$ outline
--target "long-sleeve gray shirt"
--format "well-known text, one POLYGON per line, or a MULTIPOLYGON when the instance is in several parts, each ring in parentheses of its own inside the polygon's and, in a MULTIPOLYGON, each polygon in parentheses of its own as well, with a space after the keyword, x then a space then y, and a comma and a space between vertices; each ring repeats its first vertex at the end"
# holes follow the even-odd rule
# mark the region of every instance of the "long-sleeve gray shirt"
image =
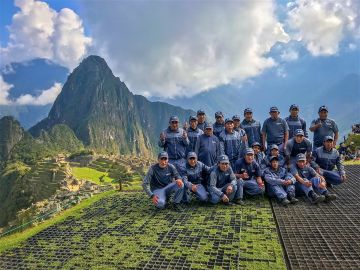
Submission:
POLYGON ((158 143, 159 147, 162 147, 168 154, 170 159, 176 160, 177 159, 185 158, 186 154, 186 151, 189 144, 189 140, 188 137, 184 138, 183 135, 184 131, 182 128, 178 128, 178 129, 174 131, 169 128, 168 128, 163 131, 165 135, 165 140, 160 139, 158 143))
POLYGON ((221 191, 221 188, 225 186, 226 184, 230 184, 235 188, 237 183, 235 175, 232 170, 230 166, 229 169, 225 171, 221 171, 217 165, 216 169, 215 167, 210 174, 209 187, 209 191, 214 193, 219 196, 221 197, 225 194, 221 191))
POLYGON ((291 180, 294 185, 296 181, 293 175, 286 170, 285 168, 279 167, 278 170, 274 170, 273 168, 269 168, 265 169, 264 174, 265 181, 270 185, 282 185, 285 179, 286 180, 291 180))
POLYGON ((313 152, 313 157, 312 167, 316 169, 316 168, 320 167, 321 169, 328 170, 332 171, 335 167, 336 165, 338 172, 339 170, 340 175, 345 175, 345 172, 343 164, 342 164, 339 152, 334 148, 333 148, 329 151, 327 151, 323 146, 318 148, 313 152))

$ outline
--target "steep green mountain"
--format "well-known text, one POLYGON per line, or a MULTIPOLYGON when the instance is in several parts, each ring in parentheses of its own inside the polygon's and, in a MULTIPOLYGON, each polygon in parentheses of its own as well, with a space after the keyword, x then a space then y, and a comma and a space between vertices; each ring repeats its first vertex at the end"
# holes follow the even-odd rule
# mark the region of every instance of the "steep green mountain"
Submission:
POLYGON ((193 111, 158 102, 150 102, 144 97, 132 94, 124 83, 114 76, 104 59, 98 56, 89 56, 72 72, 55 102, 48 116, 29 130, 36 137, 40 136, 42 130, 48 130, 56 124, 66 124, 74 131, 76 136, 87 146, 99 150, 105 150, 109 152, 125 154, 132 154, 149 156, 153 154, 160 131, 166 127, 170 116, 176 114, 184 121, 193 111))
POLYGON ((10 152, 17 143, 22 139, 24 135, 24 131, 19 122, 12 117, 11 116, 7 116, 0 119, 0 161, 5 160, 8 156, 10 152))

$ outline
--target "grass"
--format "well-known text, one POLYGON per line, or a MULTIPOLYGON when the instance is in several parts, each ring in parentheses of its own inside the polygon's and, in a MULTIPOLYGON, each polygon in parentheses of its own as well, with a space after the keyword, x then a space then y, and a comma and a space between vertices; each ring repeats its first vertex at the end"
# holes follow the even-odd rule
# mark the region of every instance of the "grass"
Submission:
POLYGON ((101 172, 95 169, 86 167, 72 167, 72 171, 74 176, 78 179, 85 179, 90 181, 96 184, 100 185, 102 184, 98 178, 104 175, 105 175, 104 179, 104 183, 110 183, 114 180, 113 179, 109 177, 107 172, 101 172))
POLYGON ((360 160, 351 160, 347 161, 344 161, 343 164, 346 165, 360 165, 360 160))
POLYGON ((35 227, 30 228, 18 233, 7 236, 0 238, 0 253, 6 250, 14 248, 18 246, 23 242, 29 238, 33 236, 39 232, 57 223, 61 222, 67 218, 71 216, 78 217, 82 209, 88 207, 92 204, 101 199, 116 192, 114 191, 108 191, 110 192, 105 192, 84 200, 77 205, 60 213, 52 219, 47 220, 40 224, 35 227))
MULTIPOLYGON (((26 262, 25 266, 34 269, 39 268, 46 264, 48 268, 59 266, 63 269, 111 269, 158 268, 182 266, 187 269, 286 269, 271 210, 268 200, 263 198, 255 198, 246 201, 247 205, 242 207, 238 206, 229 207, 221 204, 215 206, 205 205, 195 202, 183 213, 177 213, 170 209, 166 209, 161 211, 155 210, 149 199, 142 193, 117 193, 104 196, 99 200, 76 214, 59 222, 31 238, 29 242, 24 241, 18 249, 8 251, 6 259, 14 258, 15 262, 26 262), (37 255, 37 250, 41 251, 41 256, 37 255)), ((4 260, 0 253, 0 265, 4 260)))

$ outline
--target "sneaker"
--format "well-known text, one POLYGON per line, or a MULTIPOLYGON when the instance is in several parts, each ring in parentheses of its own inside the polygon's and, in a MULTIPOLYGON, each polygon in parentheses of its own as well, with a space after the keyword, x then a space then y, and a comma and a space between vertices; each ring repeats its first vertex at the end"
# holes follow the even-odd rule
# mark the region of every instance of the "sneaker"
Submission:
POLYGON ((283 198, 283 200, 282 198, 280 202, 282 206, 286 206, 290 204, 290 202, 287 198, 283 198))
POLYGON ((184 209, 181 205, 180 203, 176 203, 173 205, 173 209, 177 212, 183 212, 184 210, 184 209))
POLYGON ((237 199, 236 200, 235 198, 234 203, 238 205, 243 205, 241 206, 245 205, 245 202, 240 198, 237 199))
POLYGON ((299 201, 295 196, 291 196, 290 198, 289 196, 289 200, 291 204, 295 204, 299 201))
POLYGON ((314 192, 312 196, 311 195, 310 200, 312 204, 316 204, 320 202, 323 202, 325 200, 325 196, 321 195, 320 196, 318 195, 314 192))
POLYGON ((337 195, 336 194, 332 194, 328 193, 326 194, 325 195, 325 202, 328 202, 333 201, 337 199, 337 195))

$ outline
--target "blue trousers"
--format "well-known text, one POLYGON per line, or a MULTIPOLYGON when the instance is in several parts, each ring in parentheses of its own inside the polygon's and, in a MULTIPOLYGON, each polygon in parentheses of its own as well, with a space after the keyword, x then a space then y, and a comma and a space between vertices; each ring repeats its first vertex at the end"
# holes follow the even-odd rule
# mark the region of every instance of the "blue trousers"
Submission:
MULTIPOLYGON (((208 197, 209 197, 208 193, 204 186, 201 184, 199 184, 198 183, 196 192, 192 192, 189 188, 188 190, 193 193, 194 193, 197 199, 204 202, 208 201, 208 197)), ((190 197, 187 191, 185 191, 184 194, 184 201, 188 202, 190 201, 190 197)))
MULTIPOLYGON (((212 204, 216 204, 220 202, 223 199, 209 188, 210 197, 210 201, 212 204)), ((233 186, 233 191, 229 194, 227 194, 227 196, 229 199, 229 201, 232 201, 234 198, 237 190, 237 186, 235 186, 234 188, 233 186)), ((226 190, 230 183, 229 183, 224 186, 220 188, 217 189, 219 189, 224 193, 226 194, 226 190)))
POLYGON ((153 190, 153 194, 158 196, 159 198, 156 207, 160 209, 166 208, 165 207, 167 200, 172 193, 176 193, 174 195, 174 203, 180 203, 181 200, 183 196, 184 190, 184 184, 181 188, 179 187, 178 187, 176 183, 171 183, 166 186, 166 187, 159 189, 153 190))
POLYGON ((265 190, 265 188, 260 188, 256 180, 257 179, 252 178, 248 180, 243 180, 243 189, 245 193, 251 196, 260 195, 264 194, 265 190))
POLYGON ((175 166, 175 167, 179 173, 180 174, 182 172, 186 171, 186 162, 185 158, 180 158, 182 159, 169 159, 169 163, 175 166))
POLYGON ((295 185, 290 185, 286 186, 280 185, 272 185, 266 184, 267 186, 267 193, 269 197, 275 197, 278 199, 283 199, 287 197, 287 195, 291 196, 295 196, 295 185))
POLYGON ((342 180, 340 174, 337 172, 336 171, 322 170, 323 172, 323 176, 327 182, 334 185, 338 185, 342 183, 342 180))
POLYGON ((296 182, 295 187, 296 187, 296 191, 300 193, 306 193, 304 194, 308 197, 309 192, 312 190, 320 194, 322 194, 326 192, 328 190, 325 188, 320 188, 317 186, 321 183, 320 178, 316 177, 313 178, 308 181, 311 181, 312 185, 313 186, 307 187, 299 182, 296 182))

